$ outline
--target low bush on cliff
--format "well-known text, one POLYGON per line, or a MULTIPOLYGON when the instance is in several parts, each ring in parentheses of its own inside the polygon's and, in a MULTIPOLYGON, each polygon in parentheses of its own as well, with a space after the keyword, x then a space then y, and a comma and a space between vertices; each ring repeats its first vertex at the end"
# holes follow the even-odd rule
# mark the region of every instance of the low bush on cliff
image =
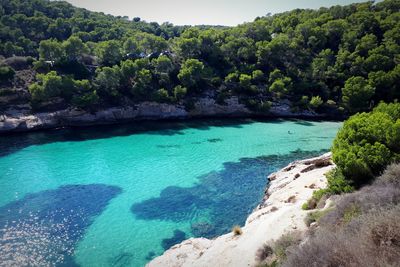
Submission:
POLYGON ((0 66, 0 82, 5 82, 10 80, 14 77, 15 73, 14 69, 10 67, 6 66, 0 66))
POLYGON ((278 266, 280 262, 284 261, 287 257, 287 253, 290 249, 294 248, 299 245, 302 239, 302 233, 299 231, 293 231, 283 235, 278 239, 263 245, 256 253, 256 259, 259 263, 259 267, 265 267, 278 266))
POLYGON ((286 262, 281 266, 295 266, 299 267, 318 266, 397 266, 400 253, 400 228, 398 224, 400 217, 400 206, 394 206, 394 207, 369 213, 356 218, 347 224, 347 227, 340 228, 335 231, 325 228, 319 229, 315 236, 311 238, 304 244, 296 249, 291 251, 286 262))
POLYGON ((329 196, 337 194, 348 193, 352 192, 354 189, 351 182, 345 178, 340 169, 336 168, 326 174, 328 184, 327 188, 314 191, 312 196, 301 208, 305 210, 314 209, 318 207, 318 206, 323 207, 324 203, 320 203, 325 201, 329 196))
POLYGON ((317 220, 319 227, 311 233, 307 241, 300 246, 287 251, 287 258, 281 266, 397 266, 400 253, 400 164, 393 164, 388 167, 382 176, 378 177, 373 184, 366 186, 355 192, 343 195, 336 203, 335 207, 317 220))
POLYGON ((332 210, 330 209, 325 209, 323 210, 319 210, 311 212, 308 213, 305 219, 305 223, 308 227, 309 226, 314 222, 319 222, 319 220, 323 217, 329 212, 332 210))
POLYGON ((235 235, 233 236, 238 236, 242 234, 243 232, 240 226, 237 225, 232 228, 232 233, 235 235))
POLYGON ((387 165, 400 159, 400 103, 394 103, 390 104, 380 103, 372 112, 357 114, 353 116, 344 123, 343 127, 338 133, 334 141, 332 149, 333 159, 339 169, 347 179, 352 181, 356 186, 360 186, 368 182, 375 176, 380 175, 387 165))
POLYGON ((344 123, 343 127, 338 133, 334 141, 332 149, 333 160, 337 164, 337 168, 326 174, 328 185, 326 189, 321 189, 314 192, 312 197, 301 207, 306 210, 313 209, 321 205, 321 201, 332 195, 352 192, 355 187, 359 187, 371 181, 373 177, 380 175, 387 165, 400 160, 400 103, 395 102, 390 104, 380 103, 372 112, 357 114, 351 117, 344 123))

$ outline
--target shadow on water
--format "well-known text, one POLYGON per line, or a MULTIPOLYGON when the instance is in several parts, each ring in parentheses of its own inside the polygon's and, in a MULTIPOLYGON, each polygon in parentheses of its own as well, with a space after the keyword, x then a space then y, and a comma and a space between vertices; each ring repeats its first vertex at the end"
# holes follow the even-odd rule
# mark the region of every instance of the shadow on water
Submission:
POLYGON ((7 266, 77 266, 73 259, 75 245, 82 237, 85 231, 92 223, 95 217, 99 215, 111 200, 123 191, 119 187, 96 184, 88 185, 66 185, 53 190, 48 190, 27 195, 23 199, 12 202, 0 208, 0 261, 7 266))
POLYGON ((294 120, 294 123, 299 125, 306 126, 314 126, 315 124, 313 122, 309 121, 298 120, 294 120))
MULTIPOLYGON (((198 119, 187 121, 148 121, 134 122, 116 125, 105 125, 85 127, 58 129, 25 133, 19 133, 4 135, 0 135, 0 156, 4 156, 29 146, 56 142, 79 141, 108 138, 120 136, 127 136, 142 133, 158 135, 184 135, 183 129, 192 128, 202 130, 208 130, 212 127, 224 127, 241 128, 245 124, 250 124, 256 122, 251 119, 198 119)), ((272 123, 281 123, 281 120, 273 120, 272 123)))
MULTIPOLYGON (((293 160, 318 155, 327 150, 315 151, 305 151, 297 150, 291 153, 283 155, 275 155, 253 158, 243 158, 236 162, 228 162, 224 163, 223 169, 219 171, 214 171, 199 177, 199 183, 191 187, 187 188, 183 187, 171 186, 164 189, 157 198, 152 198, 132 205, 131 210, 134 215, 139 219, 148 220, 162 220, 178 222, 187 221, 191 222, 191 235, 198 237, 206 237, 211 238, 229 232, 233 225, 243 225, 247 217, 257 205, 263 196, 265 187, 267 182, 267 174, 285 166, 293 160)), ((165 249, 170 239, 166 239, 165 243, 162 244, 165 249)), ((176 233, 172 239, 178 239, 182 234, 178 235, 176 233)))
POLYGON ((162 240, 162 247, 166 250, 173 246, 174 245, 180 243, 186 239, 187 239, 186 233, 182 231, 177 229, 178 230, 174 230, 173 236, 171 238, 167 238, 162 240))
POLYGON ((130 266, 132 262, 134 255, 134 254, 126 252, 122 252, 122 253, 111 259, 110 258, 109 265, 110 266, 117 267, 121 267, 130 266))
POLYGON ((150 251, 145 258, 146 261, 150 261, 156 257, 157 257, 157 256, 156 252, 152 251, 150 251))

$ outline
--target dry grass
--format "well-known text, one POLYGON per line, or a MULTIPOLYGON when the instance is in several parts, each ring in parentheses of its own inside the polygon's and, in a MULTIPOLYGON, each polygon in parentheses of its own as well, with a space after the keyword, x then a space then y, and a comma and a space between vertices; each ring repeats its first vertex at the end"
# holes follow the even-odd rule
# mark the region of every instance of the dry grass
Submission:
POLYGON ((296 201, 296 196, 294 195, 290 196, 285 202, 286 203, 295 203, 296 201))
POLYGON ((256 259, 260 266, 274 266, 285 259, 289 250, 299 245, 302 239, 302 233, 299 231, 293 231, 283 235, 278 239, 269 243, 263 245, 256 253, 256 259))
POLYGON ((391 209, 376 211, 372 214, 366 214, 356 218, 345 227, 339 228, 335 231, 325 228, 321 228, 304 244, 289 252, 287 260, 282 266, 296 266, 300 267, 317 266, 398 266, 398 260, 400 256, 400 206, 396 206, 391 209))
POLYGON ((257 250, 256 254, 256 258, 257 262, 262 262, 266 260, 269 257, 273 255, 273 250, 271 246, 267 244, 265 244, 257 250))
POLYGON ((383 185, 388 184, 397 188, 400 188, 400 164, 391 164, 393 165, 389 165, 383 174, 377 179, 375 183, 379 185, 383 185))
POLYGON ((314 222, 319 222, 319 220, 332 210, 329 207, 328 209, 313 211, 314 212, 309 212, 305 218, 305 220, 304 220, 306 225, 309 226, 314 222))
POLYGON ((362 189, 353 193, 344 195, 336 204, 336 208, 321 220, 321 224, 324 224, 328 226, 335 226, 347 221, 345 218, 349 210, 356 208, 360 214, 368 213, 372 210, 377 210, 394 206, 400 204, 400 167, 394 167, 390 166, 385 174, 380 177, 371 185, 363 187, 362 189), (398 171, 397 176, 394 171, 398 171))
POLYGON ((278 208, 274 206, 269 210, 272 212, 274 212, 278 210, 278 208))
POLYGON ((336 202, 336 207, 326 214, 318 217, 320 227, 315 230, 302 245, 287 251, 287 258, 281 266, 307 267, 312 266, 384 266, 399 266, 400 250, 400 165, 390 165, 382 176, 377 178, 373 184, 365 187, 356 192, 344 195, 336 202))
POLYGON ((237 225, 232 228, 232 232, 234 235, 235 236, 243 235, 242 234, 243 232, 240 226, 238 225, 237 225))

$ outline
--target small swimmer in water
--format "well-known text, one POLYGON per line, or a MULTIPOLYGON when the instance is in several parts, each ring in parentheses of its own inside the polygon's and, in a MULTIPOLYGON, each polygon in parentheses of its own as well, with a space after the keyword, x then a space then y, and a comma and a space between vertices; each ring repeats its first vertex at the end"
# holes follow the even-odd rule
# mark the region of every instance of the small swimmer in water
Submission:
POLYGON ((288 133, 288 134, 292 134, 289 130, 288 133))

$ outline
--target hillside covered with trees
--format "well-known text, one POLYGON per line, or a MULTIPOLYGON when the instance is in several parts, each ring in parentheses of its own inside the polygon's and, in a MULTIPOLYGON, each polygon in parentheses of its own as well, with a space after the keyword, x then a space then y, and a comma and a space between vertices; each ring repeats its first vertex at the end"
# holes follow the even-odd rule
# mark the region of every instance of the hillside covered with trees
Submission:
MULTIPOLYGON (((236 27, 190 26, 175 26, 169 23, 148 23, 138 18, 117 17, 74 7, 66 2, 39 0, 0 0, 0 53, 2 57, 0 68, 0 96, 19 95, 13 101, 18 104, 30 103, 34 110, 46 110, 53 106, 62 107, 78 107, 92 110, 107 106, 130 105, 144 101, 151 101, 183 104, 189 109, 197 97, 210 96, 222 105, 229 96, 237 96, 240 102, 259 112, 267 112, 272 103, 289 99, 293 112, 307 109, 319 112, 331 112, 337 114, 350 114, 371 109, 378 101, 390 102, 400 97, 400 0, 386 0, 378 3, 370 2, 310 10, 295 10, 279 14, 256 18, 253 22, 240 25, 236 27)), ((10 101, 1 105, 3 110, 12 105, 10 101)))

